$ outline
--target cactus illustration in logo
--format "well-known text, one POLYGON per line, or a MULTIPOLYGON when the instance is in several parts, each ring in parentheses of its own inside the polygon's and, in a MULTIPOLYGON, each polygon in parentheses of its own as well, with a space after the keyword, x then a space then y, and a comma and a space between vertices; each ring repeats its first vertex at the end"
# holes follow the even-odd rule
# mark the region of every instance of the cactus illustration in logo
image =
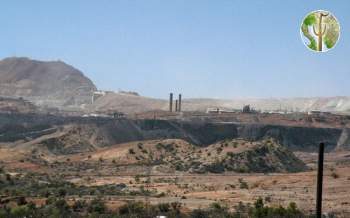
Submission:
POLYGON ((324 52, 329 50, 333 48, 336 44, 339 38, 340 32, 340 26, 337 20, 334 15, 327 11, 319 10, 320 11, 315 11, 308 14, 304 19, 301 26, 301 33, 302 39, 305 45, 312 50, 318 52, 324 52))

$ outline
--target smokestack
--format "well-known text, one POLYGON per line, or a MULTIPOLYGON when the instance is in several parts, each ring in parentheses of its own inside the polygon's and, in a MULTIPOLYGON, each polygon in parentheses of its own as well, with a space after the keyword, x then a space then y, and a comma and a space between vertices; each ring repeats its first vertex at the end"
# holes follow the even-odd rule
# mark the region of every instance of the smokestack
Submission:
POLYGON ((169 111, 172 112, 173 110, 173 93, 170 93, 169 102, 169 111))
POLYGON ((175 110, 177 113, 178 109, 178 100, 176 100, 175 103, 175 110))
POLYGON ((179 94, 179 98, 178 107, 178 111, 181 112, 182 96, 183 95, 179 94))

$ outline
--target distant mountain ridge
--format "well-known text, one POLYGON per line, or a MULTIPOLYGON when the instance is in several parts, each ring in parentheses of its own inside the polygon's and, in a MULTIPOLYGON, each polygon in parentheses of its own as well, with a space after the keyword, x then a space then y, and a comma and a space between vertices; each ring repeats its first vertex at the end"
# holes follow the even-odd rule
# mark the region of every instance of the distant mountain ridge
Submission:
MULTIPOLYGON (((169 104, 166 96, 162 99, 157 99, 148 97, 144 97, 132 92, 110 92, 98 98, 91 105, 93 92, 97 90, 93 82, 77 69, 61 61, 39 61, 21 57, 13 57, 11 58, 6 58, 0 61, 0 96, 16 98, 21 97, 41 106, 45 106, 61 108, 65 109, 69 107, 81 108, 84 104, 89 111, 99 111, 116 110, 127 113, 136 113, 157 110, 168 110, 169 104)), ((249 105, 253 108, 263 111, 300 111, 302 112, 314 110, 333 112, 343 112, 350 113, 350 96, 326 97, 294 98, 273 98, 261 99, 257 98, 223 99, 197 98, 186 98, 186 93, 183 93, 183 98, 182 107, 183 111, 205 111, 209 108, 236 109, 241 109, 245 105, 249 105)))
POLYGON ((22 97, 31 101, 39 105, 45 105, 55 107, 61 107, 73 105, 78 105, 90 103, 92 91, 96 90, 95 86, 89 78, 85 77, 83 73, 71 66, 61 61, 39 61, 21 57, 14 57, 10 58, 6 58, 0 61, 0 96, 13 97, 22 97))
POLYGON ((245 105, 249 105, 253 108, 258 110, 270 112, 271 111, 292 112, 290 111, 298 112, 296 111, 305 112, 315 110, 319 111, 330 112, 350 112, 350 96, 337 96, 335 97, 321 97, 299 98, 257 98, 244 98, 228 100, 218 99, 186 99, 183 103, 183 108, 190 110, 201 108, 212 107, 217 107, 237 109, 241 109, 245 105))
MULTIPOLYGON (((242 109, 244 105, 248 105, 257 110, 264 112, 299 112, 318 111, 329 112, 350 113, 350 97, 345 96, 343 97, 323 97, 301 98, 284 98, 254 99, 249 98, 245 99, 234 99, 230 100, 220 99, 212 99, 208 98, 204 99, 188 99, 184 98, 182 104, 182 111, 205 111, 209 108, 217 108, 231 110, 231 109, 240 110, 242 109)), ((151 98, 140 96, 132 96, 121 93, 108 93, 108 94, 97 99, 93 104, 88 107, 92 110, 96 110, 101 111, 111 109, 127 113, 135 113, 156 110, 168 110, 169 106, 168 100, 151 98)))

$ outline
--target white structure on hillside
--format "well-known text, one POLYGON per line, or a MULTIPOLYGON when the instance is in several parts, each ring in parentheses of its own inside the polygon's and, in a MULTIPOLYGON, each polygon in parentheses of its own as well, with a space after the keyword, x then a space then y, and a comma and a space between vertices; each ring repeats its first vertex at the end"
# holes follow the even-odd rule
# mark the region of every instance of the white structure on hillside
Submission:
POLYGON ((91 101, 92 105, 97 98, 98 100, 98 98, 106 95, 106 92, 104 91, 99 91, 101 90, 97 91, 94 91, 92 95, 92 103, 91 101))

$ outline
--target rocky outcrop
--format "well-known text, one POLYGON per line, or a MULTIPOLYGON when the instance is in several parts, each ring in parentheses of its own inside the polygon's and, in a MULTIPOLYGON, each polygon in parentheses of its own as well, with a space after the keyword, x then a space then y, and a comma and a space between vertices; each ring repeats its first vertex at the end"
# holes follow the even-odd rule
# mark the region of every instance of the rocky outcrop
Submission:
POLYGON ((68 65, 61 61, 50 61, 46 62, 42 61, 31 60, 27 58, 7 58, 0 61, 0 96, 15 97, 22 97, 35 103, 35 104, 56 107, 70 106, 72 105, 77 106, 91 102, 92 92, 96 90, 96 88, 92 81, 83 75, 83 73, 69 65, 68 65))
POLYGON ((25 99, 18 98, 20 99, 6 98, 0 97, 0 113, 33 113, 38 111, 38 108, 30 102, 23 100, 25 99))
POLYGON ((304 162, 299 159, 286 147, 271 139, 266 139, 257 141, 233 140, 226 140, 218 144, 211 145, 202 152, 201 165, 192 171, 205 173, 206 172, 219 173, 226 171, 232 171, 244 173, 254 173, 283 172, 298 172, 307 170, 307 167, 304 162), (211 160, 208 161, 208 154, 210 154, 211 160), (209 152, 204 152, 209 150, 209 152))

